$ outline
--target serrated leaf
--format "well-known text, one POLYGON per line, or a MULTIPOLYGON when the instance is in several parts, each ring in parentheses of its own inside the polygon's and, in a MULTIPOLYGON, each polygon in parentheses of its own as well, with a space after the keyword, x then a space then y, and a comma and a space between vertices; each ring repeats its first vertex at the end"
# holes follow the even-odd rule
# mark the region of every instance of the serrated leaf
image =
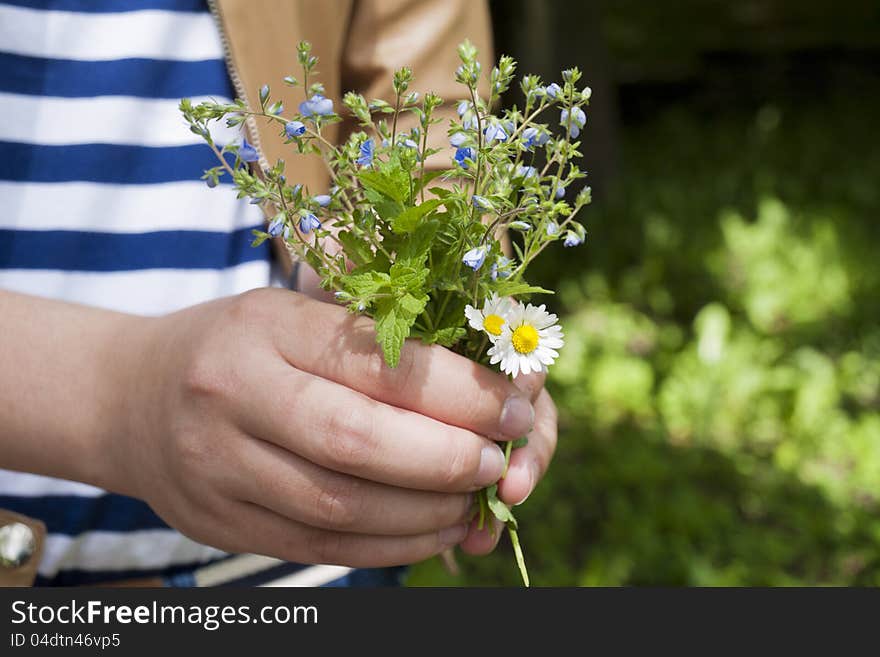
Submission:
POLYGON ((379 171, 364 170, 357 173, 358 178, 364 187, 368 190, 376 192, 389 199, 403 204, 408 191, 407 187, 401 188, 397 180, 391 176, 379 171))
POLYGON ((513 296, 529 294, 554 294, 553 290, 549 290, 540 287, 531 285, 523 281, 516 282, 507 280, 499 279, 490 288, 500 296, 513 296))
POLYGON ((390 269, 391 282, 395 288, 412 292, 421 292, 425 285, 429 271, 426 267, 414 267, 398 262, 393 265, 390 269))
MULTIPOLYGON (((445 170, 435 170, 424 174, 420 179, 415 182, 414 189, 414 193, 418 193, 431 182, 445 173, 445 170)), ((427 152, 424 157, 430 157, 427 152)))
POLYGON ((354 296, 365 297, 379 293, 382 289, 388 287, 391 281, 390 277, 387 273, 375 271, 367 271, 365 272, 355 272, 342 277, 343 286, 354 296))
POLYGON ((337 237, 344 247, 346 256, 357 265, 362 265, 371 261, 373 254, 369 244, 349 231, 341 231, 337 237))
POLYGON ((467 332, 463 327, 446 327, 423 336, 423 341, 429 344, 438 344, 445 347, 452 347, 460 340, 466 336, 467 332))
POLYGON ((434 238, 440 226, 439 222, 432 219, 421 223, 417 229, 402 239, 400 245, 397 249, 397 258, 398 262, 405 262, 413 266, 419 266, 423 265, 427 256, 431 249, 434 238))
POLYGON ((421 314, 425 307, 427 300, 427 296, 416 297, 408 293, 399 299, 399 304, 400 310, 415 317, 421 314))
POLYGON ((408 208, 398 215, 392 221, 392 229, 397 233, 412 233, 418 226, 422 217, 434 210, 445 202, 441 199, 430 199, 419 205, 408 208))
POLYGON ((385 360, 389 367, 394 368, 399 364, 401 350, 405 340, 409 335, 418 313, 414 314, 409 311, 417 305, 407 301, 403 306, 397 299, 389 298, 384 298, 377 301, 375 314, 377 341, 382 348, 385 360))

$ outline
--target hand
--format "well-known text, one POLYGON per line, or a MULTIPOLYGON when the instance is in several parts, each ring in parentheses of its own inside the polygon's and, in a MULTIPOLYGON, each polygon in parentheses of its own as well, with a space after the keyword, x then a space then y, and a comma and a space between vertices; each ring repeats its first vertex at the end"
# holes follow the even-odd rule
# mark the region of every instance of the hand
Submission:
MULTIPOLYGON (((529 432, 535 414, 526 395, 503 377, 445 349, 407 341, 397 369, 385 367, 370 320, 285 290, 265 289, 205 304, 143 323, 143 328, 130 337, 131 353, 143 354, 131 366, 126 428, 107 446, 113 467, 108 479, 112 489, 145 499, 167 522, 192 538, 232 552, 256 552, 303 563, 333 563, 364 567, 402 564, 421 560, 463 540, 466 534, 473 492, 499 479, 503 466, 503 452, 489 439, 514 439, 529 432)), ((519 474, 503 488, 513 495, 525 489, 519 474)))
MULTIPOLYGON (((546 472, 555 451, 557 440, 557 413, 555 404, 544 386, 545 374, 532 374, 525 376, 516 377, 515 384, 531 398, 535 411, 534 429, 528 435, 528 444, 512 451, 508 471, 504 479, 499 482, 498 494, 500 499, 510 505, 522 504, 535 488, 546 472)), ((459 545, 463 551, 470 554, 479 555, 487 554, 494 549, 503 533, 503 524, 493 518, 493 526, 487 525, 481 531, 477 527, 477 520, 472 521, 466 539, 459 545)))

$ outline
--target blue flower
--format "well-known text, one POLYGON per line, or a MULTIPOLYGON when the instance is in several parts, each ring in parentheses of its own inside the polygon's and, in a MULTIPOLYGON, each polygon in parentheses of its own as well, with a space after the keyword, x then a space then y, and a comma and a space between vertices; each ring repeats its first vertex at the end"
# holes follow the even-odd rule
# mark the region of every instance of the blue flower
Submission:
POLYGON ((540 131, 536 128, 530 127, 523 130, 523 144, 525 148, 530 149, 536 146, 543 146, 549 141, 550 137, 548 133, 540 131))
POLYGON ((331 200, 331 195, 318 195, 312 198, 320 207, 326 207, 330 204, 331 200))
POLYGON ((543 89, 546 95, 554 99, 556 99, 558 95, 562 93, 562 88, 556 83, 552 83, 543 89))
POLYGON ((470 267, 476 272, 484 263, 487 253, 487 249, 484 245, 470 250, 463 256, 462 261, 466 266, 470 267))
POLYGON ((571 231, 567 231, 565 240, 564 241, 564 246, 569 248, 577 246, 583 243, 583 241, 575 232, 571 231))
POLYGON ((460 147, 467 141, 468 137, 465 133, 461 132, 455 132, 450 138, 450 144, 456 147, 460 147))
POLYGON ((302 233, 307 234, 313 230, 321 228, 321 223, 315 215, 311 213, 307 213, 300 218, 299 225, 300 230, 302 233))
POLYGON ((546 234, 549 236, 553 236, 557 234, 559 230, 559 225, 552 221, 546 225, 546 234))
MULTIPOLYGON (((583 111, 578 107, 573 107, 571 113, 571 124, 569 128, 569 134, 571 138, 576 138, 580 133, 580 129, 584 127, 586 121, 586 117, 583 111)), ((567 109, 562 109, 560 116, 560 125, 568 126, 569 122, 569 113, 567 109)))
POLYGON ((418 146, 417 142, 412 139, 408 138, 403 140, 403 145, 406 147, 413 149, 418 150, 418 146))
POLYGON ((374 155, 374 143, 372 139, 368 139, 361 144, 359 149, 360 155, 357 159, 357 164, 363 167, 369 166, 372 164, 374 155))
POLYGON ((503 126, 494 122, 485 128, 484 132, 487 143, 491 143, 496 140, 503 142, 507 140, 508 135, 503 126))
POLYGON ((564 198, 566 192, 566 188, 564 186, 560 186, 556 188, 555 197, 556 199, 560 199, 564 198))
POLYGON ((263 85, 259 91, 259 96, 261 103, 265 103, 267 101, 270 91, 269 85, 263 85))
POLYGON ((315 94, 311 98, 304 101, 299 105, 299 110, 302 115, 306 117, 310 117, 315 115, 320 116, 325 116, 333 113, 333 101, 319 94, 315 94))
POLYGON ((475 208, 486 210, 492 210, 493 207, 490 201, 484 197, 476 195, 472 195, 472 202, 475 208))
POLYGON ((306 130, 305 126, 302 122, 298 121, 290 121, 285 126, 285 133, 288 138, 292 138, 300 136, 304 134, 306 130))
POLYGON ((283 231, 284 227, 284 216, 278 216, 271 221, 268 226, 267 232, 273 237, 277 237, 281 235, 283 231))
POLYGON ((470 101, 463 100, 458 103, 457 110, 459 117, 463 117, 468 110, 470 109, 471 105, 470 101))
POLYGON ((460 147, 455 151, 454 159, 461 167, 466 169, 469 167, 467 160, 476 161, 476 154, 474 149, 470 147, 460 147))
POLYGON ((254 162, 259 159, 259 155, 257 151, 244 137, 238 151, 238 155, 240 159, 246 162, 254 162))
POLYGON ((502 255, 492 264, 490 275, 493 281, 499 278, 508 278, 511 274, 508 268, 512 260, 502 255))
POLYGON ((537 170, 534 166, 530 166, 521 165, 517 167, 516 173, 516 177, 520 177, 526 179, 530 178, 537 175, 537 170))

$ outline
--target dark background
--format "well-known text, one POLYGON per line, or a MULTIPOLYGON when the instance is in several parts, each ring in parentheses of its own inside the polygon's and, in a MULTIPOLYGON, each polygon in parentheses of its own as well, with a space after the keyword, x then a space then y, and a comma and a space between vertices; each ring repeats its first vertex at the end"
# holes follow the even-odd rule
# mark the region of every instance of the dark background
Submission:
MULTIPOLYGON (((548 381, 560 409, 560 444, 552 470, 518 513, 527 560, 535 585, 695 585, 880 584, 880 172, 876 122, 880 116, 880 2, 826 0, 535 2, 493 1, 497 51, 519 59, 519 73, 538 73, 548 82, 560 79, 560 70, 577 64, 594 93, 581 148, 596 202, 581 214, 589 237, 579 249, 552 249, 530 276, 559 294, 545 301, 561 313, 567 344, 548 381)), ((506 538, 493 557, 459 558, 461 574, 452 577, 435 560, 414 568, 409 584, 517 584, 517 573, 506 538)))

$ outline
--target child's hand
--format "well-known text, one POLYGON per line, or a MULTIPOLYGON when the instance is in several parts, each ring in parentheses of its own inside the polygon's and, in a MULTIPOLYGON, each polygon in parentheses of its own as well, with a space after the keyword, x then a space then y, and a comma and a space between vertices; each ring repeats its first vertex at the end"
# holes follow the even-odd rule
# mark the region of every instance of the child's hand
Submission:
MULTIPOLYGON (((515 439, 530 432, 535 416, 528 396, 502 376, 445 349, 407 341, 398 369, 386 367, 370 320, 284 290, 266 289, 198 306, 144 324, 142 335, 132 337, 131 346, 143 354, 131 376, 128 428, 111 447, 115 489, 147 500, 169 523, 194 539, 234 552, 257 552, 299 562, 375 566, 402 564, 423 559, 465 539, 470 509, 470 493, 500 478, 504 454, 488 439, 515 439)), ((555 425, 550 440, 541 439, 533 450, 542 470, 555 444, 555 425)), ((552 403, 545 394, 537 399, 540 409, 552 403)))

